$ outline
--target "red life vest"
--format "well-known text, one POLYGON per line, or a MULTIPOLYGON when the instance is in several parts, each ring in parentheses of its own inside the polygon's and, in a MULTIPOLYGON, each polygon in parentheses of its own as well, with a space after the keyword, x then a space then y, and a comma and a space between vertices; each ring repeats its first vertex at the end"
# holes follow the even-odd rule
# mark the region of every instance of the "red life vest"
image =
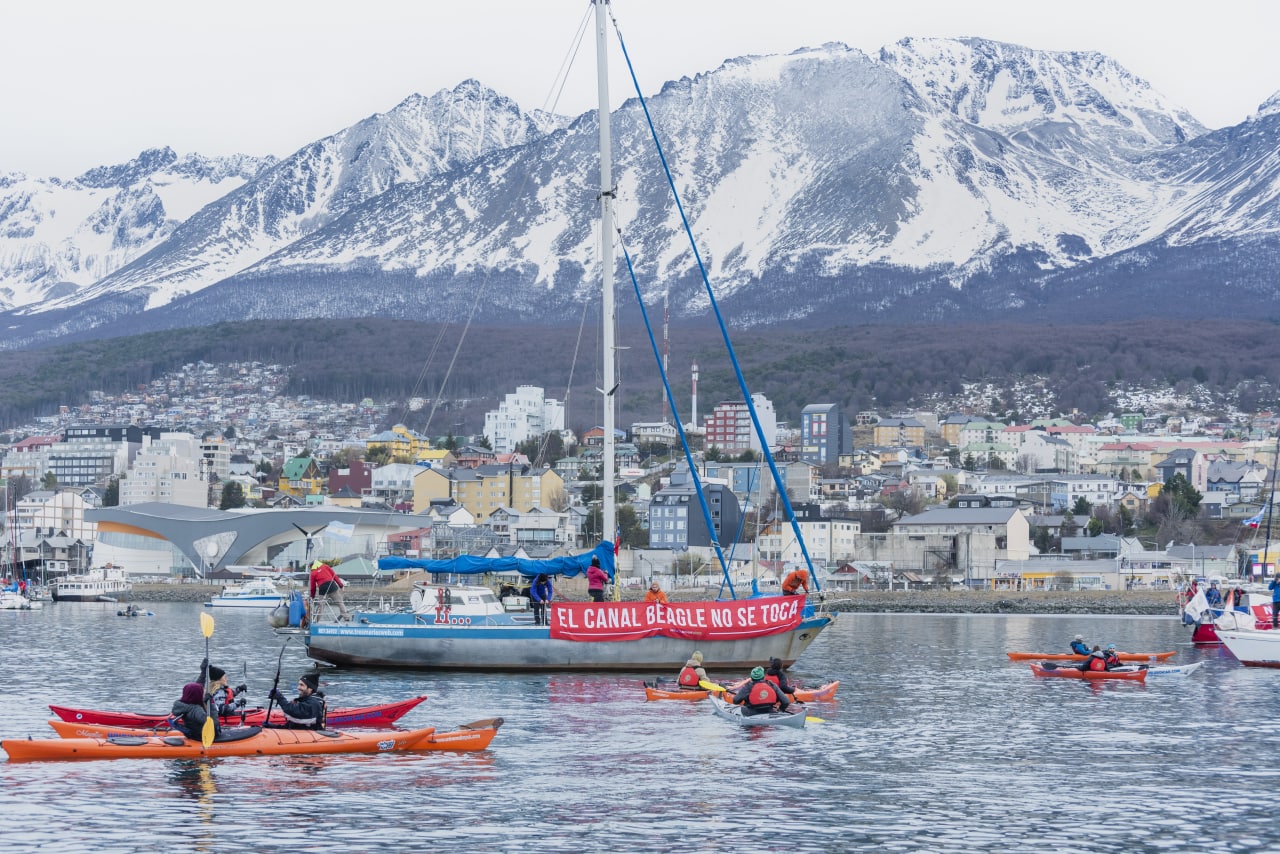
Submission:
POLYGON ((1104 658, 1098 656, 1094 656, 1089 659, 1088 665, 1090 670, 1095 671, 1103 671, 1107 669, 1107 666, 1104 658))
POLYGON ((686 666, 680 671, 677 682, 683 687, 690 688, 698 688, 700 681, 699 676, 695 668, 690 666, 686 666))
POLYGON ((766 674, 765 680, 770 682, 776 687, 780 690, 780 683, 777 674, 766 674))
POLYGON ((753 685, 746 701, 751 705, 758 706, 770 705, 779 702, 778 692, 775 686, 766 679, 764 679, 754 684, 753 685))

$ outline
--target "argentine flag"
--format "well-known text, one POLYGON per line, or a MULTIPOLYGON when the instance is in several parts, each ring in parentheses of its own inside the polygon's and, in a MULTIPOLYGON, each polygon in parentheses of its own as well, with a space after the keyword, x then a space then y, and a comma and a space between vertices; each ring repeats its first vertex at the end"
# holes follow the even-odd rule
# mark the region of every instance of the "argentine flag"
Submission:
POLYGON ((350 540, 354 533, 354 524, 345 523, 331 522, 326 526, 325 535, 336 541, 342 542, 346 542, 350 540))

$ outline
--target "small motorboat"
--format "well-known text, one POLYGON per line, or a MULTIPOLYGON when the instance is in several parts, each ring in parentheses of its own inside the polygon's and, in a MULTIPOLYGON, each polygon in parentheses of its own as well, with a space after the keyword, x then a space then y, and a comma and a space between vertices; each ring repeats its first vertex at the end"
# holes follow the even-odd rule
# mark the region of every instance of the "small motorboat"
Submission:
POLYGON ((155 735, 132 732, 106 732, 112 728, 56 721, 49 722, 62 737, 53 739, 7 739, 0 742, 11 762, 137 758, 191 758, 262 755, 454 751, 473 751, 487 748, 503 722, 502 717, 469 723, 452 732, 438 733, 434 727, 400 731, 378 731, 359 733, 325 730, 243 727, 226 730, 207 748, 199 741, 176 735, 155 735), (96 735, 80 734, 96 730, 96 735))
POLYGON ((763 714, 744 714, 744 708, 727 702, 714 695, 711 699, 713 713, 717 716, 734 722, 741 726, 776 726, 796 728, 803 728, 806 720, 806 713, 804 709, 795 709, 784 712, 774 712, 763 714))
POLYGON ((1072 678, 1088 680, 1123 680, 1144 682, 1148 672, 1146 668, 1136 667, 1097 671, 1089 670, 1081 670, 1072 665, 1060 666, 1052 662, 1037 663, 1032 661, 1030 668, 1037 677, 1053 677, 1072 678))
MULTIPOLYGON (((335 727, 381 727, 391 725, 428 698, 424 695, 397 702, 358 707, 334 708, 326 712, 326 724, 335 727)), ((98 724, 146 729, 168 725, 169 715, 90 710, 50 705, 51 711, 62 720, 75 723, 98 724)), ((266 710, 260 708, 247 710, 242 714, 224 716, 221 721, 223 726, 260 726, 265 722, 266 710)), ((283 713, 278 710, 272 712, 270 724, 283 727, 285 721, 283 713)))
POLYGON ((123 609, 117 611, 117 616, 126 617, 149 617, 154 616, 154 612, 140 609, 131 605, 123 609))
MULTIPOLYGON (((1084 661, 1088 656, 1083 654, 1065 653, 1058 654, 1027 652, 1007 652, 1009 659, 1014 661, 1031 660, 1056 661, 1084 661)), ((1140 653, 1122 652, 1117 654, 1122 661, 1142 661, 1151 662, 1167 660, 1175 655, 1176 651, 1154 653, 1140 653)))

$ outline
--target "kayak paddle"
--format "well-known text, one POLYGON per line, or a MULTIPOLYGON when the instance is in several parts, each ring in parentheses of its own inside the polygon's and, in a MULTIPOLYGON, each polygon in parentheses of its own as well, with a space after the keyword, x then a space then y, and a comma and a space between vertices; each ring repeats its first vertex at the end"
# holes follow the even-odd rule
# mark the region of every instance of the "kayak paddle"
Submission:
MULTIPOLYGON (((206 749, 213 743, 215 736, 215 725, 210 708, 207 696, 206 697, 206 720, 202 728, 201 739, 203 745, 206 749)), ((214 621, 211 615, 201 612, 200 617, 201 630, 206 642, 205 660, 208 661, 209 649, 209 641, 214 631, 214 621)))

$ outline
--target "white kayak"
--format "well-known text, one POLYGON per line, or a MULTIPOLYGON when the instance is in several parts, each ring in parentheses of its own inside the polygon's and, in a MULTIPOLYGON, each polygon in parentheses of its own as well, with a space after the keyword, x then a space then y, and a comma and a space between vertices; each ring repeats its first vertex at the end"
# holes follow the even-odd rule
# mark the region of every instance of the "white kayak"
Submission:
POLYGON ((749 715, 744 713, 743 707, 731 704, 715 696, 711 696, 712 709, 716 716, 730 720, 742 726, 780 726, 796 728, 804 728, 806 715, 803 707, 795 706, 793 711, 749 715))
POLYGON ((1146 670, 1148 677, 1181 676, 1189 675, 1204 664, 1202 660, 1197 662, 1179 665, 1164 664, 1140 665, 1125 665, 1113 668, 1108 672, 1130 672, 1138 670, 1146 670))
POLYGON ((1152 665, 1147 668, 1148 677, 1167 676, 1182 676, 1189 675, 1204 664, 1204 661, 1198 661, 1193 663, 1178 665, 1170 665, 1166 664, 1152 665))

